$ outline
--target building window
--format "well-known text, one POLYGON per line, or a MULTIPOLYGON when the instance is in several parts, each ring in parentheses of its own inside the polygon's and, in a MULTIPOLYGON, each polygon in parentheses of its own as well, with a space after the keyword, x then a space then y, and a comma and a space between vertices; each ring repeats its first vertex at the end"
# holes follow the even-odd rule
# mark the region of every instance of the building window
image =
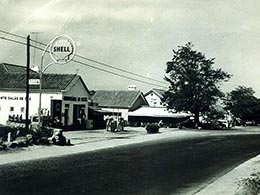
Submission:
POLYGON ((21 113, 24 113, 25 108, 23 107, 21 107, 21 113))
POLYGON ((10 112, 13 112, 14 111, 14 107, 10 107, 10 112))

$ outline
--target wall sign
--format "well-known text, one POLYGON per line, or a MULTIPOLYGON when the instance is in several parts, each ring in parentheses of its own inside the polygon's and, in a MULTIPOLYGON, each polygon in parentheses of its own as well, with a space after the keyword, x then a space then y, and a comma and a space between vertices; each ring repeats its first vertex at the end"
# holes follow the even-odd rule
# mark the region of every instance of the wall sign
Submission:
POLYGON ((29 85, 39 85, 40 83, 40 79, 29 79, 29 85))

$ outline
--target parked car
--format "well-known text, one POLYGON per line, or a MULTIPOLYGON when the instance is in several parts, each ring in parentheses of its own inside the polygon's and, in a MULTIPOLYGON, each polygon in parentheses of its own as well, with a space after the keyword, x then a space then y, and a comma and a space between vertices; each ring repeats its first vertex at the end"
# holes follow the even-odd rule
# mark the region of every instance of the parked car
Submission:
POLYGON ((229 124, 228 120, 224 119, 218 119, 217 121, 221 127, 222 126, 224 128, 229 128, 229 124))
MULTIPOLYGON (((39 116, 37 115, 33 115, 30 117, 31 121, 31 128, 34 129, 38 127, 39 116)), ((47 126, 51 126, 53 122, 50 120, 50 116, 41 116, 42 124, 42 125, 46 127, 47 126)))

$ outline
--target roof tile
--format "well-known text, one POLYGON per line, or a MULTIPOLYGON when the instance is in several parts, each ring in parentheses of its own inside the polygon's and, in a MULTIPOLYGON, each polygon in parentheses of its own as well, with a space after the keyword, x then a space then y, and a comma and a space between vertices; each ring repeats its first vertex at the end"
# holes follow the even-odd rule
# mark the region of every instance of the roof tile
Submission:
POLYGON ((98 90, 100 91, 96 91, 92 98, 93 101, 98 103, 100 107, 109 107, 126 108, 130 108, 133 104, 136 99, 141 93, 140 91, 114 91, 102 90, 98 90))

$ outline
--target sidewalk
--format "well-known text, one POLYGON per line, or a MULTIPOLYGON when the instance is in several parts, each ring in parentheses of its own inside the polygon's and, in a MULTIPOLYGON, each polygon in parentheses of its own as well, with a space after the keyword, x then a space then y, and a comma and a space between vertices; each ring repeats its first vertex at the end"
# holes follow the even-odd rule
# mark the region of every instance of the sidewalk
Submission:
POLYGON ((127 145, 140 143, 152 141, 160 139, 165 139, 170 137, 176 139, 180 138, 185 136, 188 137, 200 136, 203 132, 189 131, 181 131, 177 129, 169 129, 161 128, 159 134, 147 134, 145 129, 142 127, 133 128, 131 127, 126 127, 125 131, 121 132, 108 132, 105 130, 100 130, 70 131, 64 132, 65 138, 70 139, 73 146, 60 146, 52 145, 48 146, 42 145, 38 145, 30 146, 27 148, 16 149, 7 151, 0 151, 0 165, 1 165, 29 160, 41 159, 42 158, 56 157, 64 155, 74 154, 116 147, 127 145))
POLYGON ((198 195, 210 195, 208 194, 215 195, 255 195, 260 194, 260 155, 257 156, 247 161, 234 169, 225 175, 219 178, 202 189, 196 192, 195 192, 191 194, 198 195))
MULTIPOLYGON (((159 134, 147 134, 144 128, 140 127, 132 128, 134 127, 126 127, 125 131, 121 132, 108 132, 104 130, 76 131, 63 132, 67 139, 70 139, 73 146, 58 146, 54 145, 48 146, 31 146, 27 148, 18 149, 7 151, 0 151, 0 165, 30 160, 61 156, 92 151, 123 146, 133 144, 155 141, 161 139, 175 139, 204 136, 209 134, 214 135, 214 131, 201 131, 170 129, 161 128, 159 134)), ((246 193, 251 191, 255 191, 254 187, 259 186, 260 189, 260 155, 254 158, 253 158, 237 167, 225 175, 208 184, 203 184, 201 189, 192 189, 189 194, 204 195, 209 195, 207 194, 216 195, 249 194, 258 194, 256 193, 246 193)), ((235 131, 228 131, 221 133, 234 134, 237 132, 235 131)), ((217 130, 216 134, 220 132, 217 130)))

